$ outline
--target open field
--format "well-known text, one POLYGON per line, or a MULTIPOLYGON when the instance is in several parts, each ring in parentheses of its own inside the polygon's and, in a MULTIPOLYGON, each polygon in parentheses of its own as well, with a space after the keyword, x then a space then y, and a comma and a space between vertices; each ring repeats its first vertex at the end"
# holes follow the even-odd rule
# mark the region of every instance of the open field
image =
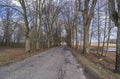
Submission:
POLYGON ((33 51, 29 53, 25 53, 24 49, 22 48, 0 48, 0 66, 3 66, 17 61, 22 60, 26 58, 30 57, 39 53, 40 53, 40 51, 45 51, 42 49, 38 52, 34 51, 33 51))
MULTIPOLYGON (((93 49, 93 47, 97 48, 98 44, 97 42, 92 42, 90 47, 92 47, 93 49)), ((108 47, 111 48, 116 48, 116 44, 112 43, 111 44, 110 42, 108 47)), ((79 49, 83 48, 83 43, 80 44, 79 42, 78 47, 78 49, 81 48, 79 49)), ((103 47, 103 43, 100 43, 100 47, 102 48, 103 47)), ((71 45, 75 47, 77 45, 75 43, 71 45)), ((105 47, 107 47, 107 43, 105 43, 105 47)))
MULTIPOLYGON (((98 46, 98 43, 97 42, 93 42, 92 41, 91 46, 96 46, 94 47, 98 46)), ((109 43, 109 47, 116 47, 116 44, 112 43, 109 43)), ((80 44, 79 42, 78 46, 83 46, 83 43, 80 44)), ((100 43, 100 46, 103 46, 103 43, 100 43)), ((74 46, 75 46, 75 43, 71 44, 74 46)), ((107 46, 107 43, 105 43, 105 46, 107 46)))
MULTIPOLYGON (((97 42, 93 42, 92 41, 91 46, 98 46, 98 43, 97 42)), ((109 47, 116 47, 116 44, 110 43, 109 42, 109 47)), ((103 43, 100 43, 100 46, 103 46, 103 43)), ((105 46, 107 46, 107 43, 105 43, 105 46)))

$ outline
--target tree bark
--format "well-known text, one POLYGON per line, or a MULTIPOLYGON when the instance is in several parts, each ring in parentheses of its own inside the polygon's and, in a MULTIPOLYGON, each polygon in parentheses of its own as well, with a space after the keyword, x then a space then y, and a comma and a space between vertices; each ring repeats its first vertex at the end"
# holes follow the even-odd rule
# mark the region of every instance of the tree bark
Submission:
POLYGON ((84 37, 83 50, 84 55, 85 54, 89 53, 89 49, 90 51, 89 46, 89 25, 86 25, 84 28, 84 37))

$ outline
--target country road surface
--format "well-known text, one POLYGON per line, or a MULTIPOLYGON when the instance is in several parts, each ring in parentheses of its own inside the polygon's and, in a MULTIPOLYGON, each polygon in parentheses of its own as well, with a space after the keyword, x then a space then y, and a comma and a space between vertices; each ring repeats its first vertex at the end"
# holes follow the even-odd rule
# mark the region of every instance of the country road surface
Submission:
POLYGON ((87 79, 84 74, 83 71, 83 69, 80 64, 78 64, 74 57, 71 53, 68 47, 66 46, 62 46, 58 47, 52 48, 38 55, 32 56, 32 57, 19 62, 14 63, 4 67, 0 67, 0 79, 87 79))

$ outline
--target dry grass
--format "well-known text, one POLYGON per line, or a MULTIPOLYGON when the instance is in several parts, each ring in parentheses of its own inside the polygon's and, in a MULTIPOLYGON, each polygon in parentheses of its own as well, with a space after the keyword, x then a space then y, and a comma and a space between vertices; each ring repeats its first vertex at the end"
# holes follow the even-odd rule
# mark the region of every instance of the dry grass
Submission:
MULTIPOLYGON (((33 51, 30 53, 25 53, 23 48, 13 48, 15 49, 10 48, 8 49, 0 49, 0 66, 3 66, 17 61, 22 60, 26 58, 30 57, 39 53, 40 53, 40 51, 38 52, 33 51)), ((43 50, 44 49, 41 49, 41 53, 43 50)))
MULTIPOLYGON (((91 42, 91 46, 96 46, 94 47, 98 46, 98 43, 97 42, 93 42, 92 44, 91 42)), ((111 43, 110 42, 109 47, 116 47, 116 44, 111 43)), ((100 46, 103 46, 103 43, 100 43, 100 46)), ((107 43, 105 43, 105 46, 107 46, 107 43)))
MULTIPOLYGON (((91 47, 97 47, 98 45, 98 43, 96 42, 92 42, 91 45, 91 47)), ((112 43, 109 43, 109 47, 116 47, 116 44, 112 43)), ((78 48, 82 48, 83 47, 83 43, 79 44, 78 43, 78 48)), ((100 47, 104 46, 103 45, 103 43, 100 43, 100 47)), ((105 48, 107 45, 107 43, 105 43, 105 48)), ((75 46, 75 44, 72 44, 72 46, 75 46)))

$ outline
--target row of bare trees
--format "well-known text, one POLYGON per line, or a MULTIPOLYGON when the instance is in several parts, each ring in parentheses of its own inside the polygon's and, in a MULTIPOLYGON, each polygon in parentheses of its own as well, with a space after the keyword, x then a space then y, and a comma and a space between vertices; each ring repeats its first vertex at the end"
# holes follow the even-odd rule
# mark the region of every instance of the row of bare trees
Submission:
POLYGON ((60 45, 61 41, 61 26, 60 26, 62 22, 58 17, 60 16, 61 9, 62 7, 57 3, 53 1, 39 0, 30 0, 32 1, 26 0, 14 0, 18 5, 15 4, 10 0, 9 1, 5 0, 6 1, 1 1, 0 7, 1 13, 1 18, 3 17, 2 21, 1 19, 2 24, 0 25, 4 26, 1 28, 6 28, 1 30, 5 31, 2 33, 5 35, 1 35, 3 41, 0 41, 6 45, 4 46, 8 46, 8 43, 13 42, 13 38, 17 39, 17 37, 16 37, 12 36, 16 34, 18 37, 18 41, 25 43, 25 51, 28 52, 30 52, 32 48, 33 49, 39 50, 41 46, 42 47, 48 47, 48 48, 52 46, 60 45), (10 36, 10 29, 8 28, 12 28, 16 33, 14 34, 12 32, 10 36), (13 21, 16 21, 10 24, 11 21, 15 20, 13 21), (12 25, 16 27, 16 29, 11 27, 13 26, 12 25), (17 33, 20 33, 20 34, 17 35, 17 33), (6 11, 6 13, 3 12, 6 11), (13 14, 15 13, 16 15, 13 14), (11 18, 14 17, 16 18, 11 18), (11 38, 11 42, 10 40, 11 38), (9 4, 10 3, 12 4, 9 4), (24 36, 21 36, 22 35, 24 36))

